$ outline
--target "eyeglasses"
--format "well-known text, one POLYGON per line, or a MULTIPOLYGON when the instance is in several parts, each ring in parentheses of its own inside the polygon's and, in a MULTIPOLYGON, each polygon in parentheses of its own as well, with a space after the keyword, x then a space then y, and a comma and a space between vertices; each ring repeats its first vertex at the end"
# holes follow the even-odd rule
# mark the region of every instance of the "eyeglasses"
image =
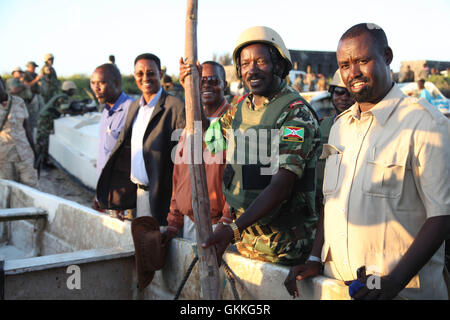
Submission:
POLYGON ((343 95, 347 93, 348 93, 347 89, 342 87, 335 87, 333 93, 337 95, 343 95))
POLYGON ((217 86, 219 84, 220 80, 217 76, 210 76, 208 77, 202 77, 201 80, 201 85, 205 85, 208 84, 212 86, 217 86))

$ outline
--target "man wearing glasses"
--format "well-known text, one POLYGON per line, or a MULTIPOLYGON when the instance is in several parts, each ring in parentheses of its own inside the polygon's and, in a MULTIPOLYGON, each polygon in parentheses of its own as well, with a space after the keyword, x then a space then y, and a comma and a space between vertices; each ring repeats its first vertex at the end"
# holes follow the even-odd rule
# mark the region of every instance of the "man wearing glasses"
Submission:
MULTIPOLYGON (((196 231, 194 221, 191 197, 191 189, 189 167, 187 155, 186 136, 184 131, 178 145, 175 158, 175 163, 173 175, 173 190, 169 213, 167 218, 168 222, 168 227, 165 233, 165 241, 168 241, 177 236, 180 230, 183 229, 182 237, 196 242, 196 231)), ((206 117, 211 121, 217 121, 224 113, 231 108, 224 96, 224 91, 227 86, 225 70, 221 64, 213 61, 207 61, 202 64, 201 73, 202 75, 200 87, 201 99, 206 117)), ((222 182, 225 166, 225 151, 213 155, 208 149, 204 148, 204 159, 210 205, 210 212, 214 230, 219 222, 231 223, 228 205, 226 207, 225 197, 222 191, 222 182)), ((181 73, 180 81, 184 86, 184 77, 181 73)))

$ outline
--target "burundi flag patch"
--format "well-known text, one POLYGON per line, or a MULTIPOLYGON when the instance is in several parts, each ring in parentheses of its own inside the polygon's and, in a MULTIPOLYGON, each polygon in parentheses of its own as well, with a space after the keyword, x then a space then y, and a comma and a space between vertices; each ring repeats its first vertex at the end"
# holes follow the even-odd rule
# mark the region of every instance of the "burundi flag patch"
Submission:
POLYGON ((284 127, 283 132, 282 141, 297 142, 303 142, 304 140, 304 128, 302 127, 284 127))

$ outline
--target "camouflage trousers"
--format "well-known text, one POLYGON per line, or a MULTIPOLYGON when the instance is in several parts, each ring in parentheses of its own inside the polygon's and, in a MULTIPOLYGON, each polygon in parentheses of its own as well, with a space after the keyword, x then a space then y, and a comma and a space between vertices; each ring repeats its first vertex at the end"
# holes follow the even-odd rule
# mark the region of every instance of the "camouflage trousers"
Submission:
POLYGON ((38 119, 40 110, 44 107, 45 104, 43 99, 41 95, 39 94, 34 94, 33 98, 32 99, 27 105, 29 116, 28 120, 32 134, 32 135, 34 142, 36 142, 37 130, 38 119))
POLYGON ((8 159, 0 159, 0 178, 14 181, 25 184, 31 187, 36 188, 38 187, 38 182, 37 171, 33 168, 34 162, 34 157, 32 153, 31 155, 24 160, 21 160, 16 150, 14 148, 13 151, 8 154, 8 159))
POLYGON ((261 227, 255 224, 243 231, 241 241, 236 244, 238 250, 241 255, 251 259, 291 266, 304 263, 309 256, 312 249, 314 235, 304 231, 307 229, 302 226, 297 227, 298 232, 290 231, 278 231, 265 227, 261 227))
POLYGON ((45 160, 48 160, 48 156, 49 138, 50 134, 53 132, 54 126, 53 120, 57 118, 57 116, 49 112, 40 115, 38 121, 36 141, 36 150, 38 154, 42 153, 45 160))

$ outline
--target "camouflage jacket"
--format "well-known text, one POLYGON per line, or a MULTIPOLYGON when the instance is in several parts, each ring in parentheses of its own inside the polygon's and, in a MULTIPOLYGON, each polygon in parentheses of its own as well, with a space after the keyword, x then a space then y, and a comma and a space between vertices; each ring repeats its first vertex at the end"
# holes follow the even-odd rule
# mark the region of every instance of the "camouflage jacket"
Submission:
POLYGON ((44 97, 46 102, 47 102, 58 92, 59 88, 59 80, 57 79, 57 75, 55 69, 46 65, 44 66, 43 66, 41 70, 41 74, 43 74, 43 76, 41 80, 42 86, 42 93, 44 97))
MULTIPOLYGON (((37 76, 37 75, 35 72, 25 71, 24 76, 24 81, 28 83, 29 82, 33 81, 37 76)), ((38 82, 33 85, 32 85, 30 89, 33 94, 39 94, 41 89, 40 86, 39 82, 38 82)))
POLYGON ((37 128, 37 143, 38 153, 43 149, 47 148, 49 136, 53 130, 53 120, 59 118, 63 112, 69 108, 71 100, 69 96, 63 93, 55 96, 47 102, 43 109, 39 113, 37 128))
MULTIPOLYGON (((7 102, 11 101, 11 108, 4 126, 0 134, 0 161, 7 161, 12 156, 11 152, 17 152, 21 161, 25 161, 26 159, 33 158, 33 152, 27 138, 23 124, 24 120, 28 118, 29 115, 23 99, 10 95, 7 102)), ((6 116, 7 110, 7 106, 0 105, 0 119, 2 119, 6 116)))
MULTIPOLYGON (((249 258, 289 265, 294 265, 306 259, 312 247, 315 227, 318 219, 315 209, 315 187, 314 173, 318 155, 318 148, 320 141, 320 134, 318 121, 306 104, 308 103, 298 94, 298 98, 287 105, 276 121, 275 128, 280 129, 279 152, 279 168, 287 169, 297 175, 297 183, 308 172, 313 172, 313 186, 306 191, 301 191, 301 188, 294 187, 290 198, 286 203, 282 204, 279 212, 275 217, 271 214, 261 219, 255 224, 246 229, 242 234, 242 241, 237 244, 238 249, 241 254, 249 258), (280 225, 280 221, 290 224, 288 231, 280 225), (296 225, 291 227, 294 220, 296 225)), ((219 121, 223 136, 226 136, 226 130, 233 129, 233 121, 238 108, 253 108, 252 96, 245 96, 239 103, 228 111, 219 121)), ((270 100, 266 99, 261 109, 266 107, 270 103, 275 103, 278 98, 285 93, 296 92, 283 81, 279 93, 270 100)), ((243 214, 247 208, 234 208, 237 217, 243 214)))
POLYGON ((32 95, 32 94, 31 90, 27 87, 25 85, 20 79, 15 78, 11 78, 7 80, 6 88, 8 93, 12 95, 17 96, 21 98, 26 102, 27 102, 31 99, 32 95), (14 91, 19 91, 16 93, 12 92, 14 91))

